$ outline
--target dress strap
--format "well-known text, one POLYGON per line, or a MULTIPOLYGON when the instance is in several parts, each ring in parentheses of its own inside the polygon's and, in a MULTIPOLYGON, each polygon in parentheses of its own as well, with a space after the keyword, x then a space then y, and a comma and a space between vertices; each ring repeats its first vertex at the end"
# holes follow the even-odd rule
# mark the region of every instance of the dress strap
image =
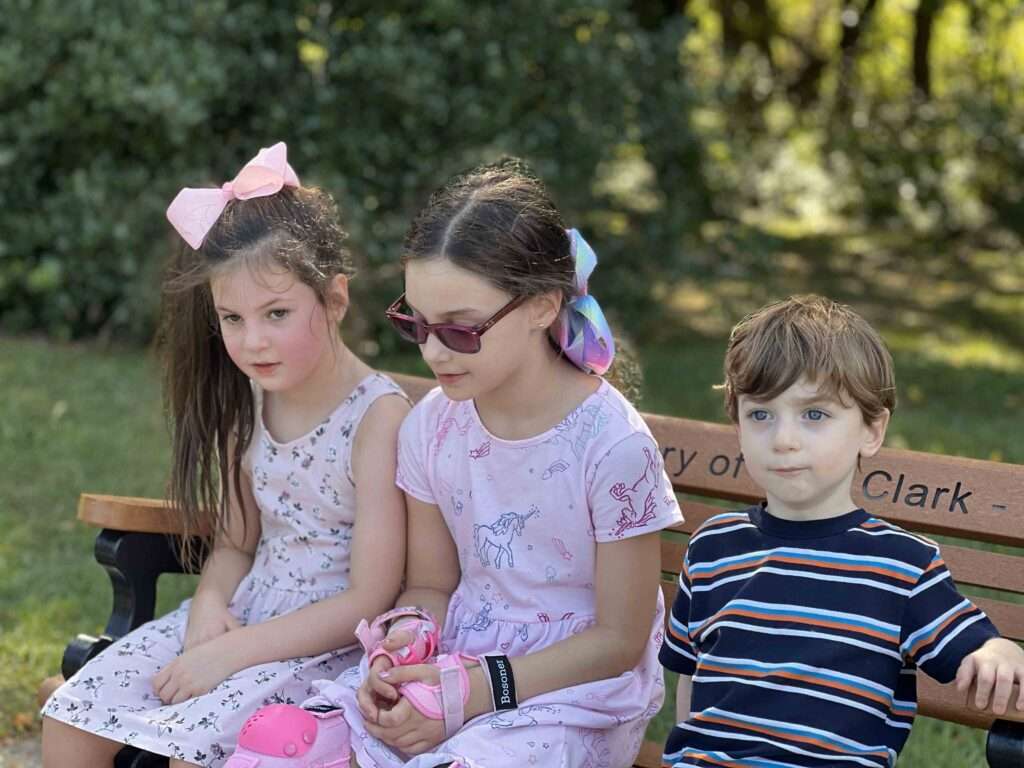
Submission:
POLYGON ((348 398, 348 407, 344 416, 345 423, 351 430, 348 448, 345 458, 345 467, 346 475, 350 482, 355 486, 351 464, 352 448, 359 425, 369 408, 380 398, 386 396, 399 396, 411 405, 411 400, 408 396, 394 380, 382 373, 376 372, 363 380, 348 398))

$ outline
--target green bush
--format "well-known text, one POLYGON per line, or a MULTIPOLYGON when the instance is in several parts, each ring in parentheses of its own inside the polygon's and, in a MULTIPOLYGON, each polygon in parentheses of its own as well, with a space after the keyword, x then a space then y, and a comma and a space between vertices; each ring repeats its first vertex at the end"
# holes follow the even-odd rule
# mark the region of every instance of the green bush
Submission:
POLYGON ((595 289, 624 277, 623 308, 631 294, 644 297, 655 262, 638 269, 631 253, 642 232, 655 232, 662 264, 678 258, 681 237, 693 229, 693 213, 704 205, 699 173, 679 188, 671 161, 700 159, 687 119, 689 93, 676 54, 686 29, 680 13, 651 28, 640 28, 623 0, 596 0, 586 5, 547 0, 484 4, 463 0, 332 4, 301 2, 114 2, 25 0, 0 23, 0 165, 6 179, 0 193, 0 329, 38 329, 62 338, 102 334, 148 339, 155 314, 159 270, 172 239, 162 211, 180 186, 227 180, 257 148, 284 139, 303 182, 320 184, 336 195, 365 266, 359 291, 375 307, 398 288, 397 251, 408 220, 433 188, 452 172, 503 154, 522 154, 550 184, 569 221, 587 229, 608 267, 597 272, 595 289), (602 189, 601 176, 623 151, 650 172, 654 207, 637 213, 634 198, 602 189))

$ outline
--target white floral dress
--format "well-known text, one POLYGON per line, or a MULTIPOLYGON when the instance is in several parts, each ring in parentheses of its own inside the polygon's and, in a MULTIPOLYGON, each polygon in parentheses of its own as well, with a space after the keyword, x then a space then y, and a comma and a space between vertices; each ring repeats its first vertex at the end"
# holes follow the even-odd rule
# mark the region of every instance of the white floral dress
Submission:
MULTIPOLYGON (((186 600, 175 610, 130 632, 94 658, 50 697, 42 714, 110 739, 203 766, 219 767, 233 751, 237 734, 246 718, 265 703, 300 703, 312 693, 312 680, 335 676, 359 661, 362 652, 356 645, 318 656, 256 665, 231 676, 208 693, 175 705, 163 705, 151 689, 154 675, 182 652, 190 602, 186 600)), ((243 625, 268 620, 334 595, 349 586, 351 532, 355 513, 355 488, 351 472, 351 447, 361 419, 374 401, 385 395, 405 396, 391 379, 376 373, 366 377, 326 419, 308 434, 287 443, 276 442, 258 418, 244 463, 251 476, 263 528, 252 568, 239 584, 229 607, 243 625)), ((257 413, 261 413, 261 398, 257 389, 257 413)))

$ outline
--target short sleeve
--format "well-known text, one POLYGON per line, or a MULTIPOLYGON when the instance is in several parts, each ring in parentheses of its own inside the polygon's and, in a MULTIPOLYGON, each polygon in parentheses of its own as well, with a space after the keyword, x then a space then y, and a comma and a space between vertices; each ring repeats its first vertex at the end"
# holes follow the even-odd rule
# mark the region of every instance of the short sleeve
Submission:
POLYGON ((588 498, 596 541, 609 542, 656 531, 682 521, 682 516, 659 449, 651 436, 642 432, 635 432, 616 443, 598 461, 589 485, 588 498))
POLYGON ((959 593, 937 549, 932 560, 911 592, 901 630, 901 652, 931 677, 944 684, 953 680, 963 658, 991 639, 998 636, 998 632, 986 615, 966 597, 959 593))
POLYGON ((659 661, 665 668, 683 675, 692 675, 696 668, 696 653, 688 631, 690 618, 691 594, 688 557, 684 557, 678 581, 678 590, 670 611, 668 623, 662 646, 659 652, 659 661))
POLYGON ((400 428, 398 440, 398 457, 396 475, 396 485, 410 495, 426 503, 433 504, 437 503, 429 481, 427 466, 429 457, 430 443, 433 431, 426 427, 432 411, 429 407, 429 395, 413 408, 404 420, 400 428))

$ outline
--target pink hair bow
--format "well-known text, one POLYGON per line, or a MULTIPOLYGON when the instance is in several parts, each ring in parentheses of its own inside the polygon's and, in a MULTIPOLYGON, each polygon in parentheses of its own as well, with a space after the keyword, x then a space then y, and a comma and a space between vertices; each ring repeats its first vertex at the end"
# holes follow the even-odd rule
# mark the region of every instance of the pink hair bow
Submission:
POLYGON ((268 148, 262 148, 256 156, 246 164, 232 181, 224 183, 221 188, 183 188, 172 201, 166 212, 168 220, 186 242, 194 249, 198 249, 230 200, 236 199, 243 200, 277 194, 284 186, 299 187, 298 177, 287 161, 287 148, 285 142, 279 142, 268 148))

